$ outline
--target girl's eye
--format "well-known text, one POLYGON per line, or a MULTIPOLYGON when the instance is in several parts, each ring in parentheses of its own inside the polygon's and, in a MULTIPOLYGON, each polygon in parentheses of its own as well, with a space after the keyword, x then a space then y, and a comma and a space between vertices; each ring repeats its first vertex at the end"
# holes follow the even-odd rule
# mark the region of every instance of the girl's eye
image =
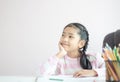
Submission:
POLYGON ((69 38, 73 38, 73 36, 69 36, 69 38))
POLYGON ((64 36, 64 34, 61 35, 64 36))

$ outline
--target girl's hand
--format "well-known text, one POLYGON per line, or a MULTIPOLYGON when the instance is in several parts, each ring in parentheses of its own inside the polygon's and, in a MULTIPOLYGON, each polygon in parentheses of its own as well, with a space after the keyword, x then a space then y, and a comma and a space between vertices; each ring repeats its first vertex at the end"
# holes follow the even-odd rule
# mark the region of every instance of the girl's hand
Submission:
POLYGON ((76 71, 73 75, 73 77, 82 77, 93 76, 97 76, 97 72, 93 70, 83 70, 85 69, 81 70, 77 72, 76 71))
POLYGON ((59 58, 61 58, 67 54, 67 53, 59 41, 59 51, 56 56, 59 58))

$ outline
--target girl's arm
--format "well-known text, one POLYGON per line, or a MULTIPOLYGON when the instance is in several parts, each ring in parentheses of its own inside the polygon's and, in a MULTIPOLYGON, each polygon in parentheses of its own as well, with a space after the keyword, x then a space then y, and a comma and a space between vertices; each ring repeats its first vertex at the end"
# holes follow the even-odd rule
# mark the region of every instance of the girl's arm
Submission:
POLYGON ((65 51, 60 42, 59 43, 59 51, 56 55, 49 58, 45 63, 40 66, 40 74, 45 75, 53 75, 60 74, 60 69, 61 69, 59 60, 65 56, 67 52, 65 51))
POLYGON ((99 54, 95 55, 91 55, 89 56, 89 60, 90 60, 92 65, 92 69, 83 69, 78 71, 73 74, 74 77, 79 77, 84 76, 88 77, 86 76, 100 76, 105 77, 105 63, 101 56, 99 55, 101 54, 97 55, 99 54))
POLYGON ((106 71, 105 66, 105 62, 103 58, 102 59, 101 54, 97 54, 96 59, 97 60, 93 63, 96 63, 95 67, 94 65, 94 70, 97 72, 98 76, 106 77, 105 76, 106 71))
POLYGON ((97 76, 97 72, 94 70, 83 69, 79 71, 78 71, 73 74, 73 77, 85 77, 94 76, 92 77, 97 76))
POLYGON ((58 66, 60 66, 58 62, 59 62, 59 59, 55 56, 51 56, 46 62, 41 64, 40 67, 40 75, 55 75, 60 73, 59 69, 60 67, 58 66))

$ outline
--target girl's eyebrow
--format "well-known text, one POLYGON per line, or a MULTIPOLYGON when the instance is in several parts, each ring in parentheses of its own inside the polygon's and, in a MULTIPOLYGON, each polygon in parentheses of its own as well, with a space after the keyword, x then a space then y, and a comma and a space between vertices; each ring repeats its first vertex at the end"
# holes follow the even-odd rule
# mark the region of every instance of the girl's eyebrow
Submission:
POLYGON ((74 34, 76 33, 69 33, 63 32, 63 34, 75 35, 74 34))

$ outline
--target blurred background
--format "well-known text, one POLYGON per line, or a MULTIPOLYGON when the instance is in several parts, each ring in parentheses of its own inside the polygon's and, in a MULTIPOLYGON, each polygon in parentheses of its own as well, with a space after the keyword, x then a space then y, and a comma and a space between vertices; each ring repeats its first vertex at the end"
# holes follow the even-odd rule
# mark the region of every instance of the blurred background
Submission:
POLYGON ((31 76, 35 76, 40 73, 38 72, 40 68, 39 67, 40 63, 41 63, 47 60, 47 58, 51 56, 51 55, 55 55, 58 51, 58 42, 63 30, 64 26, 65 26, 69 23, 74 22, 78 22, 82 24, 88 29, 90 36, 89 46, 87 52, 101 53, 102 49, 102 43, 104 36, 110 32, 115 31, 120 28, 120 0, 0 0, 0 75, 16 75, 31 76))

